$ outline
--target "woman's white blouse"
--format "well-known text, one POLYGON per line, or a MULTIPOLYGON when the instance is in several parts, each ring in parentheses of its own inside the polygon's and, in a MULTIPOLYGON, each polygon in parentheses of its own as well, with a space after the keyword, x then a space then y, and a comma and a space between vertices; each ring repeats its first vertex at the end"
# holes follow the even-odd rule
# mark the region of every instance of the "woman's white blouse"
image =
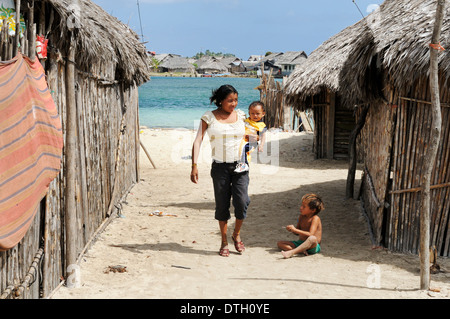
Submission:
POLYGON ((207 130, 210 140, 213 160, 220 162, 226 162, 230 163, 240 160, 240 146, 245 134, 245 126, 244 122, 245 118, 245 113, 241 110, 236 109, 237 115, 237 121, 233 123, 222 123, 217 120, 212 112, 213 111, 207 111, 201 118, 208 126, 207 130))

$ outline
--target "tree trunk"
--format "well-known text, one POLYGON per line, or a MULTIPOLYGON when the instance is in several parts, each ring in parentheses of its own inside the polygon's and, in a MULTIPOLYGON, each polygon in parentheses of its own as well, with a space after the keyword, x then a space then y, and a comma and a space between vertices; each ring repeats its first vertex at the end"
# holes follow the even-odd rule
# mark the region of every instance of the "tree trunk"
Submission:
POLYGON ((444 13, 445 0, 439 0, 437 5, 436 14, 436 18, 430 48, 430 79, 432 124, 431 125, 429 148, 425 154, 424 165, 424 174, 422 178, 421 214, 420 217, 420 289, 425 290, 429 290, 430 278, 430 254, 429 250, 430 244, 430 187, 432 170, 434 166, 440 138, 442 119, 439 92, 438 73, 438 57, 439 49, 435 47, 439 42, 444 13))

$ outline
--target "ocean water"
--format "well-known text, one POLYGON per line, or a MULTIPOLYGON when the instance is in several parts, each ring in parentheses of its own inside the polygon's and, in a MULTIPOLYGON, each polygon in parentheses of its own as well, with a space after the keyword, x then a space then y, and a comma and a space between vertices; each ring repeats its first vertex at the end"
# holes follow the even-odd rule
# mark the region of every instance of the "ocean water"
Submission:
POLYGON ((238 92, 238 104, 237 108, 242 110, 248 115, 248 105, 253 101, 260 99, 260 95, 259 90, 254 89, 260 84, 260 79, 256 78, 225 78, 221 77, 207 78, 171 77, 152 77, 150 81, 142 85, 139 89, 139 115, 140 125, 152 128, 176 128, 197 129, 200 119, 204 112, 215 109, 216 105, 210 105, 209 98, 213 90, 224 84, 229 84, 235 87, 238 92))

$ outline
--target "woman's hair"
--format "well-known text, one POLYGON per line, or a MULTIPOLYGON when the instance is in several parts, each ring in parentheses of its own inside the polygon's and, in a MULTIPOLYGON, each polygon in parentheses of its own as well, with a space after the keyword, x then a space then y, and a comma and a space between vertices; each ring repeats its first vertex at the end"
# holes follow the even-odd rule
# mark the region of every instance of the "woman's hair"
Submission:
POLYGON ((325 209, 322 199, 317 195, 315 194, 307 194, 302 197, 302 203, 304 202, 308 204, 308 205, 311 210, 315 210, 315 215, 316 215, 321 211, 325 209))
POLYGON ((237 90, 232 86, 227 84, 228 85, 223 85, 216 89, 212 91, 212 94, 210 98, 210 104, 214 103, 217 107, 221 107, 221 103, 230 93, 234 93, 238 94, 237 90))
POLYGON ((250 109, 250 108, 254 107, 258 105, 260 105, 263 111, 265 111, 264 103, 261 101, 253 101, 249 106, 249 111, 250 109))

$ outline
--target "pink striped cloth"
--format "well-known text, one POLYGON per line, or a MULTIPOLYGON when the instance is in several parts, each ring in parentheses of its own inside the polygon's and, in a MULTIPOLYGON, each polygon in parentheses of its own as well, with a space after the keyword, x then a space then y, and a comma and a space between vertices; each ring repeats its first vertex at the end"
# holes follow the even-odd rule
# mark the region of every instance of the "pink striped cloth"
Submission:
POLYGON ((61 166, 63 139, 61 121, 56 107, 49 90, 46 82, 44 69, 37 58, 33 61, 19 53, 14 59, 0 63, 0 251, 8 250, 16 245, 24 236, 33 221, 41 200, 47 193, 49 184, 59 173, 61 166))

